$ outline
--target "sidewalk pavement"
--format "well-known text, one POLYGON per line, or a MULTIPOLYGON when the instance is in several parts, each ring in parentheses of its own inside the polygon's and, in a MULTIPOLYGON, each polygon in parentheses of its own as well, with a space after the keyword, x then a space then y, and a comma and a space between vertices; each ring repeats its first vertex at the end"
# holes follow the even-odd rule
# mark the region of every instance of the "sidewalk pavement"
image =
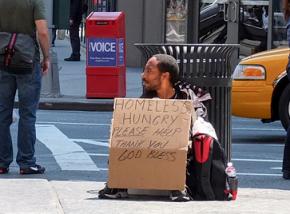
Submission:
POLYGON ((6 177, 6 179, 0 179, 0 214, 100 214, 172 214, 195 213, 200 213, 204 214, 209 213, 219 214, 220 213, 243 214, 290 214, 290 209, 289 202, 290 192, 288 191, 273 189, 266 189, 244 188, 239 189, 238 199, 235 201, 202 201, 180 202, 171 202, 166 196, 150 196, 130 195, 129 199, 115 200, 106 200, 97 198, 97 192, 105 185, 101 182, 83 181, 56 181, 58 180, 49 181, 44 178, 15 179, 6 177))
MULTIPOLYGON (((278 214, 290 214, 289 200, 290 196, 290 191, 274 189, 240 188, 237 201, 210 201, 174 202, 170 202, 167 196, 130 196, 130 198, 125 200, 99 200, 96 193, 105 186, 103 182, 87 181, 85 175, 83 180, 68 180, 49 179, 47 175, 21 176, 10 173, 9 174, 0 176, 0 214, 110 214, 157 214, 212 213, 251 214, 258 213, 265 214, 269 213, 278 214)), ((57 40, 55 49, 58 57, 58 65, 61 69, 59 72, 60 88, 61 96, 56 98, 46 98, 42 97, 40 103, 40 108, 49 109, 100 110, 112 110, 113 99, 85 99, 85 54, 83 54, 81 62, 66 62, 62 60, 70 55, 70 47, 68 41, 61 41, 57 40)), ((140 75, 141 69, 127 68, 127 97, 138 97, 142 91, 140 79, 140 75)))
MULTIPOLYGON (((71 47, 69 42, 66 38, 65 40, 57 40, 56 45, 53 49, 57 54, 59 74, 60 96, 54 97, 48 96, 42 93, 39 105, 39 109, 73 110, 88 111, 112 111, 113 107, 113 98, 109 99, 98 98, 94 99, 86 99, 86 60, 85 49, 81 47, 81 61, 77 62, 68 62, 63 60, 71 55, 71 47)), ((141 79, 140 75, 142 71, 142 68, 134 68, 126 67, 126 97, 140 97, 142 90, 141 79)), ((18 106, 17 96, 15 105, 18 106)), ((42 78, 51 78, 51 76, 45 77, 42 78)), ((45 81, 42 82, 45 84, 45 81)))

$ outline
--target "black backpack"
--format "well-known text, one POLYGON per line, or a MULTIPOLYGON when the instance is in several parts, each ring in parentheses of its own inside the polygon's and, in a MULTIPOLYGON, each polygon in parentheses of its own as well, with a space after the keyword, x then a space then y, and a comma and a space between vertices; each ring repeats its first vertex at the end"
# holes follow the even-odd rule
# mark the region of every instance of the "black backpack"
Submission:
POLYGON ((226 164, 227 162, 225 153, 219 142, 210 136, 203 134, 197 134, 192 139, 192 144, 188 151, 187 172, 186 180, 187 190, 191 197, 195 200, 229 200, 229 195, 226 190, 227 188, 227 176, 225 172, 226 164))

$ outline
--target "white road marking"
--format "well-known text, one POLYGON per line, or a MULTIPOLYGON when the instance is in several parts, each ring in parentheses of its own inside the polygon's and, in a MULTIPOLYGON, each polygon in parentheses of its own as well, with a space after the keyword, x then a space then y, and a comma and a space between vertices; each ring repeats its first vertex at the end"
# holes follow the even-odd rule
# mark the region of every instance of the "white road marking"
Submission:
POLYGON ((99 153, 89 153, 87 154, 91 156, 104 157, 108 157, 109 155, 110 154, 105 154, 101 153, 103 154, 99 153))
POLYGON ((278 160, 264 159, 242 159, 235 158, 231 159, 234 161, 238 161, 253 162, 271 162, 275 163, 273 162, 277 163, 281 163, 282 161, 283 160, 278 160))
MULTIPOLYGON (((108 168, 98 168, 89 156, 109 157, 109 154, 91 153, 87 153, 79 146, 74 142, 79 142, 98 146, 107 147, 109 146, 108 139, 70 139, 66 136, 52 124, 69 125, 97 126, 110 126, 110 124, 81 123, 57 122, 39 122, 37 125, 37 138, 49 148, 52 152, 57 162, 63 170, 74 170, 97 171, 108 171, 108 168)), ((255 162, 264 162, 281 163, 283 160, 265 159, 251 159, 233 158, 232 161, 255 162)), ((283 174, 259 173, 245 173, 239 172, 238 175, 249 176, 274 176, 281 177, 283 174)), ((233 128, 233 130, 265 131, 284 131, 284 129, 252 128, 233 128)), ((267 146, 280 146, 282 145, 271 144, 267 144, 267 146)), ((282 167, 272 167, 273 170, 280 169, 282 167)), ((237 145, 249 145, 247 144, 234 144, 237 145)))
MULTIPOLYGON (((263 162, 278 163, 282 163, 282 160, 265 159, 244 159, 234 158, 231 160, 235 161, 252 162, 263 162)), ((276 174, 268 173, 244 173, 238 172, 237 175, 252 176, 269 176, 274 177, 272 176, 281 177, 282 175, 283 174, 278 174, 274 173, 276 174)), ((270 167, 271 170, 278 170, 276 169, 280 170, 283 169, 280 167, 270 167)))
POLYGON ((44 122, 39 121, 39 122, 36 123, 39 124, 52 124, 67 125, 76 125, 80 126, 78 125, 87 126, 109 126, 112 124, 107 124, 91 123, 87 123, 71 122, 62 122, 54 121, 46 122, 42 121, 44 122))
MULTIPOLYGON (((85 144, 90 144, 98 146, 107 147, 109 146, 108 142, 104 142, 88 139, 70 139, 76 142, 87 143, 85 144)), ((107 139, 106 141, 108 141, 107 139)))
MULTIPOLYGON (((283 175, 281 174, 277 174, 261 173, 237 173, 237 175, 244 176, 261 176, 265 177, 263 176, 276 177, 280 177, 283 175)), ((99 171, 108 171, 108 168, 99 168, 99 171)))
MULTIPOLYGON (((110 127, 112 125, 108 123, 91 123, 73 122, 68 122, 50 121, 38 121, 37 124, 48 124, 71 125, 75 125, 80 126, 78 125, 85 126, 106 126, 110 127)), ((247 131, 245 130, 252 131, 281 131, 285 132, 285 129, 281 128, 264 128, 246 127, 233 127, 232 130, 240 130, 247 131)))
MULTIPOLYGON (((71 125, 94 126, 111 126, 111 124, 109 123, 90 123, 72 122, 68 122, 50 121, 38 121, 37 124, 52 124, 67 125, 71 125)), ((281 131, 285 132, 285 129, 281 128, 264 128, 246 127, 232 127, 232 130, 253 131, 281 131)))
POLYGON ((92 171, 99 171, 99 169, 91 158, 82 147, 69 138, 53 125, 36 125, 37 138, 41 143, 45 144, 52 153, 56 161, 62 170, 71 170, 92 171))
POLYGON ((256 146, 258 145, 264 147, 284 147, 284 143, 280 144, 269 144, 253 143, 234 143, 232 144, 234 147, 243 146, 247 146, 251 145, 251 146, 255 145, 256 146))
POLYGON ((99 168, 100 171, 108 171, 108 168, 99 168))
POLYGON ((246 127, 242 128, 244 127, 240 127, 238 128, 232 128, 232 130, 240 130, 247 131, 245 130, 252 131, 281 131, 285 132, 285 129, 281 128, 260 128, 246 127))
POLYGON ((283 175, 281 174, 275 174, 261 173, 237 173, 237 175, 252 176, 277 176, 281 177, 283 175))
POLYGON ((282 170, 282 167, 272 167, 269 169, 276 170, 282 170))

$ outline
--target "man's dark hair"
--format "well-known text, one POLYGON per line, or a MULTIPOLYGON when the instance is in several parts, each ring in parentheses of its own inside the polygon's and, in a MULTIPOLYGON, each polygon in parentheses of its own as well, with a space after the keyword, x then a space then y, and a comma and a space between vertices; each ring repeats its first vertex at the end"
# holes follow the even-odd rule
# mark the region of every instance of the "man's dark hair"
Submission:
POLYGON ((165 54, 157 54, 152 56, 157 59, 158 63, 157 66, 160 72, 164 73, 165 72, 169 72, 170 76, 170 81, 173 87, 175 84, 179 79, 179 67, 175 58, 169 55, 165 54))

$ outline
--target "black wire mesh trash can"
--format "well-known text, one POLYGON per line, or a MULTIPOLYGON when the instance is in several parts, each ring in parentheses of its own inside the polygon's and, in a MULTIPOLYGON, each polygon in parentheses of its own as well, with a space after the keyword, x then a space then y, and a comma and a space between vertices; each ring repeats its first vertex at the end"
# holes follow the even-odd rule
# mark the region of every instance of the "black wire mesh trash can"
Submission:
POLYGON ((152 55, 160 53, 170 55, 176 58, 180 69, 180 78, 185 81, 205 89, 211 94, 212 100, 206 103, 206 108, 207 106, 209 120, 213 125, 216 130, 218 138, 226 153, 229 160, 231 159, 231 92, 232 80, 231 57, 234 52, 238 50, 239 45, 231 44, 152 44, 136 43, 135 46, 140 49, 145 58, 146 62, 152 55))

